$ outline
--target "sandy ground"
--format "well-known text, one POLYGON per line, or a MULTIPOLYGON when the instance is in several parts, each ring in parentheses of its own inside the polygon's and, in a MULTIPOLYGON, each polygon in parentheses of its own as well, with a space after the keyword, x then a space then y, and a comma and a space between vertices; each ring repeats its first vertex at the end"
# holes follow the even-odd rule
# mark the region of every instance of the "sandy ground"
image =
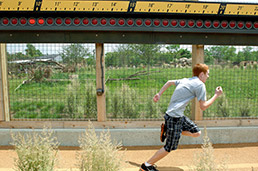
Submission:
MULTIPOLYGON (((239 171, 258 171, 258 145, 256 146, 249 146, 227 147, 214 147, 214 154, 217 160, 226 160, 227 165, 230 170, 239 171)), ((178 171, 189 170, 189 166, 193 165, 195 154, 201 153, 201 148, 193 147, 179 147, 181 148, 171 153, 163 159, 157 163, 158 169, 161 171, 178 171)), ((141 163, 145 161, 155 153, 160 147, 135 147, 133 148, 127 148, 125 155, 126 164, 125 165, 125 171, 138 171, 141 163)), ((79 151, 75 149, 62 149, 59 151, 58 162, 57 170, 78 170, 76 169, 70 169, 72 168, 76 168, 76 153, 79 151)), ((13 149, 4 148, 0 148, 0 171, 6 171, 13 170, 10 168, 14 168, 14 158, 18 157, 13 149)))

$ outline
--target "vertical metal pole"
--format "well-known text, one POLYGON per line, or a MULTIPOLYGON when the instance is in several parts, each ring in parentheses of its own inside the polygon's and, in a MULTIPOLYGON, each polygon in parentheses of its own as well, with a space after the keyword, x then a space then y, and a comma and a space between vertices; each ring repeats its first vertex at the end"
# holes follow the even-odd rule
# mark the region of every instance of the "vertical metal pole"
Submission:
POLYGON ((102 43, 97 43, 95 44, 96 50, 96 81, 97 99, 97 118, 99 122, 103 122, 106 121, 106 108, 105 89, 105 69, 104 50, 104 44, 102 43))
MULTIPOLYGON (((192 45, 192 69, 196 64, 200 63, 204 63, 204 45, 192 45)), ((192 102, 191 119, 194 120, 202 120, 203 118, 203 112, 200 108, 199 103, 196 97, 192 102)))
POLYGON ((0 44, 0 80, 0 121, 10 121, 9 108, 9 100, 8 87, 8 83, 7 66, 6 48, 6 44, 0 44))

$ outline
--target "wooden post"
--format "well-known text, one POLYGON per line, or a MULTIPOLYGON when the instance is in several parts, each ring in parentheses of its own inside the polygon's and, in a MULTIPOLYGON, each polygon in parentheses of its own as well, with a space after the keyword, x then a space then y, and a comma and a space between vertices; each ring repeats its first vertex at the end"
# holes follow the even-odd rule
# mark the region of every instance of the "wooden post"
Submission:
MULTIPOLYGON (((196 65, 194 64, 200 63, 204 63, 204 45, 192 45, 192 68, 196 65)), ((203 113, 201 109, 200 108, 199 103, 196 97, 193 101, 192 99, 192 106, 191 115, 191 119, 194 120, 199 121, 203 119, 203 113)))
POLYGON ((6 44, 0 44, 0 121, 10 121, 9 110, 9 103, 8 88, 8 84, 7 67, 6 49, 6 44))
POLYGON ((105 91, 105 69, 104 50, 104 44, 102 43, 97 43, 95 44, 96 50, 96 81, 97 99, 97 118, 99 122, 103 122, 106 121, 106 110, 105 91))

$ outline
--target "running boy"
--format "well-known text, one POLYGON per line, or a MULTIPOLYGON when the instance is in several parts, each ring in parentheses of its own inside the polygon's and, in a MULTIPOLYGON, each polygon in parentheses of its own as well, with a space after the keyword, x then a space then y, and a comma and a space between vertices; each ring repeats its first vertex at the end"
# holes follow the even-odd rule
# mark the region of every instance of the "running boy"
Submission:
POLYGON ((196 97, 199 102, 201 110, 206 110, 223 92, 220 86, 216 88, 215 93, 213 97, 207 101, 206 98, 206 88, 204 84, 209 77, 209 69, 207 65, 203 64, 196 64, 193 69, 193 78, 186 78, 178 80, 171 80, 167 81, 158 93, 153 98, 154 102, 158 102, 162 94, 172 85, 177 86, 171 98, 168 108, 164 117, 165 118, 166 132, 166 142, 164 147, 159 150, 146 162, 141 165, 140 171, 158 171, 154 165, 158 161, 163 158, 167 155, 173 150, 177 149, 178 144, 181 134, 187 136, 196 137, 200 137, 201 133, 200 129, 196 126, 197 125, 184 115, 184 111, 189 101, 196 97))

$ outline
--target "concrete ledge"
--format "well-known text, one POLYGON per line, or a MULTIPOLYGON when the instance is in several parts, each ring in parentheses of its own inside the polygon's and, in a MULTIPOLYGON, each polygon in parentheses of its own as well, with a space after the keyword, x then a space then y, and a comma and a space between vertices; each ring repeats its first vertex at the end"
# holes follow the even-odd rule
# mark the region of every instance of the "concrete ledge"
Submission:
MULTIPOLYGON (((253 127, 208 127, 207 129, 208 135, 210 139, 213 144, 224 144, 247 143, 258 143, 258 126, 253 127)), ((110 129, 112 139, 122 143, 123 146, 159 146, 164 145, 159 141, 160 129, 158 128, 134 129, 130 129, 110 129)), ((60 143, 60 146, 79 146, 78 142, 78 138, 84 133, 85 129, 53 129, 57 138, 60 143)), ((0 146, 9 146, 12 141, 11 136, 11 132, 15 133, 19 132, 24 133, 30 133, 33 131, 38 132, 43 130, 41 129, 34 129, 36 130, 28 129, 0 129, 0 146)), ((182 136, 180 141, 180 145, 189 145, 202 144, 202 136, 195 138, 182 136)), ((103 131, 103 129, 96 129, 96 132, 99 133, 103 131)), ((200 129, 203 131, 203 128, 200 129)))

